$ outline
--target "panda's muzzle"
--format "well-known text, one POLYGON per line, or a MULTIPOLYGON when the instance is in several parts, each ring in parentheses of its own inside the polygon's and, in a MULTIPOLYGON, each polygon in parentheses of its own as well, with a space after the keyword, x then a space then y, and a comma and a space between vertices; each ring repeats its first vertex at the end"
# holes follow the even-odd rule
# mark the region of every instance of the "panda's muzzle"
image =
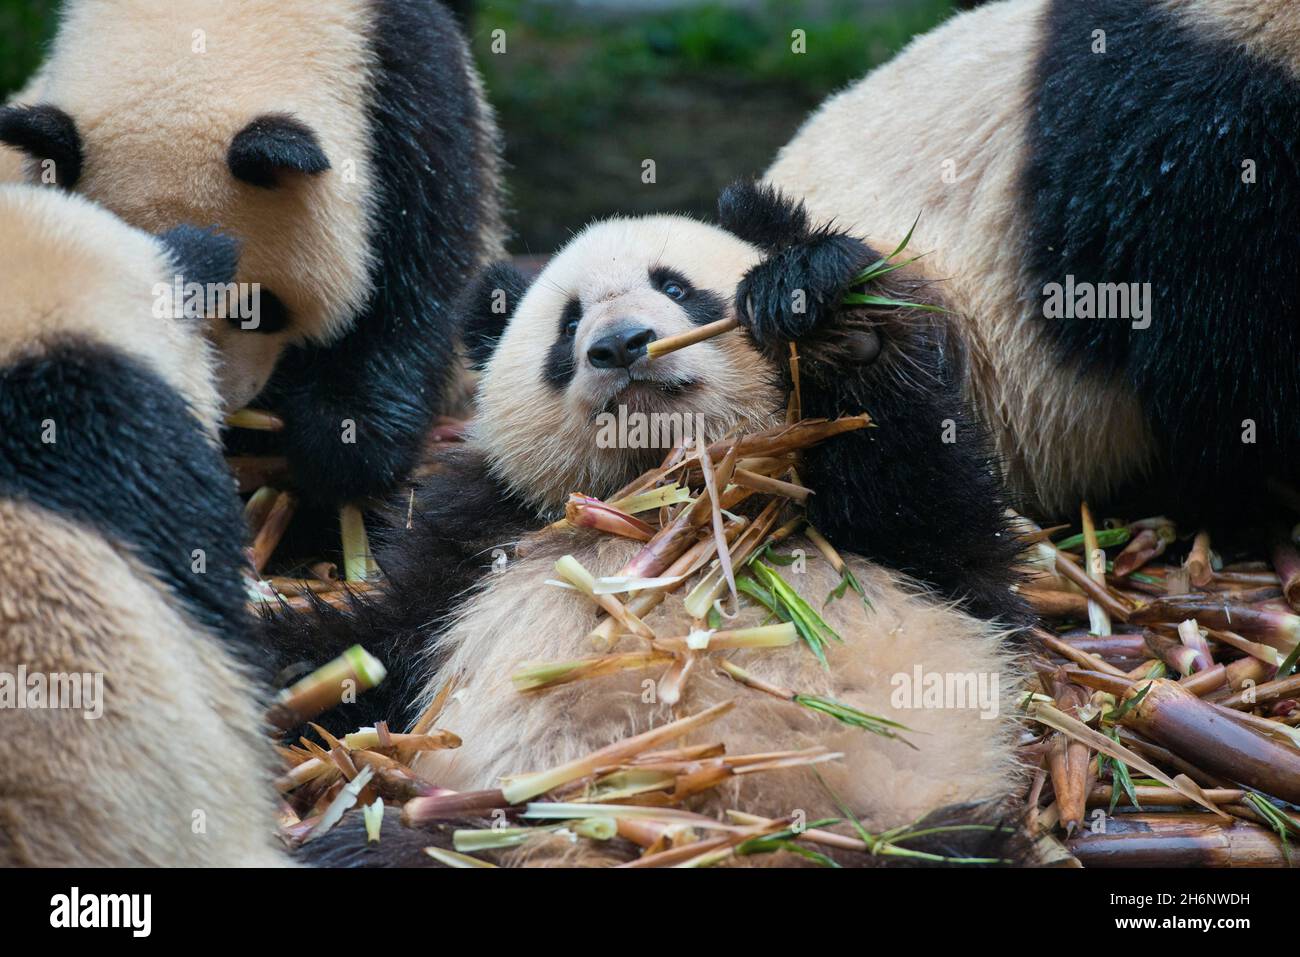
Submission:
POLYGON ((607 369, 627 369, 646 354, 647 345, 657 338, 655 332, 646 326, 630 325, 623 327, 601 337, 590 344, 586 354, 588 363, 594 368, 607 369))

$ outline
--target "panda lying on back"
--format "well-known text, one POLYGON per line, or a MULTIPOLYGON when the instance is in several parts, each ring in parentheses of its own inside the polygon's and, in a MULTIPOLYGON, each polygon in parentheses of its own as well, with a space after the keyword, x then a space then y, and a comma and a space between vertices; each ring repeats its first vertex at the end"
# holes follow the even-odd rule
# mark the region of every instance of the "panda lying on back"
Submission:
POLYGON ((158 238, 133 229, 85 200, 32 186, 0 185, 0 487, 0 866, 268 866, 287 863, 275 838, 275 804, 257 686, 250 677, 252 651, 242 583, 244 526, 219 445, 220 414, 210 350, 193 321, 158 316, 154 288, 178 272, 196 281, 225 282, 235 269, 235 245, 217 235, 183 227, 158 238))
MULTIPOLYGON (((781 422, 786 392, 782 378, 789 341, 799 341, 803 411, 809 417, 869 411, 879 428, 844 434, 807 453, 801 478, 814 489, 810 520, 845 554, 871 602, 833 601, 823 612, 846 640, 830 650, 827 671, 803 648, 737 653, 736 660, 765 680, 835 698, 920 731, 917 751, 745 690, 703 667, 694 673, 679 706, 684 715, 732 698, 738 707, 705 732, 737 754, 825 744, 846 756, 823 773, 872 829, 903 825, 945 805, 1007 795, 1015 780, 1008 702, 1018 682, 1004 629, 1021 617, 1008 589, 1015 544, 1003 528, 1001 497, 983 437, 971 426, 954 379, 959 364, 938 321, 916 310, 886 312, 864 327, 836 308, 852 276, 878 256, 849 235, 810 227, 802 209, 769 191, 742 184, 721 200, 723 229, 673 215, 594 223, 557 254, 530 287, 506 266, 490 270, 470 295, 468 324, 485 345, 474 436, 467 447, 398 507, 400 518, 379 558, 388 580, 386 597, 338 611, 268 621, 267 639, 285 661, 326 657, 359 641, 390 664, 390 683, 332 720, 336 732, 384 717, 399 724, 417 712, 452 674, 460 676, 457 695, 438 721, 466 742, 459 751, 422 755, 415 769, 430 781, 459 791, 494 787, 503 775, 551 767, 668 720, 672 708, 642 701, 642 674, 630 673, 523 697, 513 689, 509 676, 520 662, 579 658, 596 619, 585 599, 545 585, 557 557, 571 553, 596 575, 615 573, 640 544, 578 531, 556 532, 490 574, 494 548, 506 548, 560 513, 571 491, 608 496, 662 457, 663 449, 599 448, 594 418, 606 409, 700 414, 709 438, 781 422), (983 720, 975 709, 901 710, 891 705, 892 676, 926 672, 997 674, 1004 697, 1000 719, 983 720), (650 361, 646 343, 734 314, 747 328, 650 361), (490 305, 503 295, 511 313, 503 331, 490 305), (796 288, 806 293, 806 310, 793 309, 796 288), (957 442, 941 441, 945 428, 956 428, 957 442)), ((760 814, 832 811, 827 795, 809 774, 746 777, 725 799, 760 814)), ((402 853, 398 838, 365 855, 363 838, 345 826, 307 846, 320 863, 386 862, 402 853)), ((813 558, 793 585, 818 608, 839 580, 827 562, 813 558)), ((666 602, 646 621, 661 634, 686 634, 692 625, 679 602, 666 602)), ((763 616, 746 607, 733 627, 759 624, 763 616)), ((892 293, 913 296, 920 290, 900 279, 892 293)))

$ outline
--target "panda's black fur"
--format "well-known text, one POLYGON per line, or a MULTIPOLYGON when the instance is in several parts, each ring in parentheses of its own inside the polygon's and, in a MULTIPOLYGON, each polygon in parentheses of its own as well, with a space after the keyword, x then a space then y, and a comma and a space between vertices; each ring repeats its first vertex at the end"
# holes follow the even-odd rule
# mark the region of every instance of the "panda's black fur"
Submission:
POLYGON ((434 416, 445 408, 458 372, 456 335, 450 308, 461 287, 487 255, 483 237, 498 229, 494 174, 498 143, 481 141, 482 117, 465 84, 472 68, 461 46, 444 41, 457 27, 439 3, 381 0, 377 5, 372 44, 380 65, 372 103, 367 104, 375 132, 374 179, 382 195, 373 242, 377 245, 376 289, 347 335, 327 347, 305 346, 286 353, 268 388, 268 399, 286 416, 288 453, 308 495, 322 501, 344 501, 390 491, 414 466, 434 416), (355 419, 358 437, 354 445, 341 443, 339 422, 355 419))
POLYGON ((243 589, 245 527, 218 451, 197 429, 185 401, 153 371, 101 344, 69 342, 61 347, 0 368, 0 434, 5 437, 0 464, 0 498, 25 500, 92 529, 130 551, 165 584, 195 622, 220 637, 245 661, 256 661, 260 656, 250 631, 243 589), (57 429, 55 442, 44 441, 42 423, 49 419, 57 429), (196 550, 201 551, 201 572, 196 572, 196 550))
POLYGON ((1163 448, 1161 485, 1173 491, 1165 501, 1196 512, 1200 522, 1229 505, 1235 511, 1254 498, 1247 491, 1269 475, 1294 480, 1300 467, 1300 189, 1300 79, 1286 69, 1185 23, 1169 9, 1133 0, 1052 0, 1045 17, 1028 126, 1028 157, 1020 180, 1029 228, 1023 243, 1028 297, 1039 298, 1045 285, 1073 274, 1079 281, 1152 283, 1151 327, 1138 331, 1122 320, 1056 319, 1043 324, 1059 351, 1063 373, 1121 381, 1136 391, 1163 448), (1096 28, 1105 28, 1106 53, 1094 53, 1090 37, 1096 28), (1243 163, 1254 161, 1257 182, 1243 182, 1243 163), (1255 443, 1242 441, 1247 419, 1257 424, 1255 443))
MULTIPOLYGON (((805 480, 816 492, 809 501, 810 520, 837 547, 910 575, 979 616, 1013 626, 1025 623, 1026 609, 1010 589, 1018 546, 1006 526, 1005 505, 986 438, 975 425, 960 394, 958 357, 947 345, 942 319, 926 313, 895 314, 869 331, 887 339, 881 362, 859 368, 839 345, 865 330, 837 322, 834 308, 856 272, 879 256, 849 235, 809 227, 804 209, 772 190, 743 181, 726 190, 720 202, 721 225, 772 254, 746 276, 737 292, 737 307, 758 343, 776 360, 796 338, 804 355, 801 392, 805 416, 832 417, 869 412, 880 427, 842 435, 805 454, 805 480), (788 290, 803 289, 815 307, 802 316, 790 312, 788 290), (939 441, 947 420, 954 422, 959 440, 950 444, 939 441)), ((455 604, 489 574, 496 549, 508 547, 555 516, 540 516, 489 473, 480 451, 465 448, 443 455, 440 470, 391 503, 387 530, 378 529, 374 554, 384 574, 384 598, 356 598, 347 611, 317 601, 312 614, 281 613, 267 619, 264 640, 277 668, 303 662, 322 663, 360 640, 388 666, 385 684, 319 720, 338 733, 383 719, 398 724, 413 718, 412 697, 426 677, 430 651, 455 604)), ((514 267, 501 263, 487 270, 462 298, 458 312, 471 353, 485 360, 528 283, 514 267), (506 291, 507 313, 494 312, 492 293, 506 291)), ((893 294, 919 300, 917 288, 890 285, 893 294)))
MULTIPOLYGON (((834 338, 815 334, 830 327, 853 277, 881 256, 848 233, 810 226, 802 204, 782 197, 769 186, 744 183, 729 188, 720 200, 721 226, 773 254, 743 280, 736 297, 738 314, 748 316, 756 341, 767 344, 775 364, 787 371, 788 342, 800 340, 803 415, 828 418, 868 411, 880 428, 849 433, 806 452, 804 477, 812 488, 828 490, 809 499, 809 520, 838 547, 913 575, 982 617, 1017 621, 1023 612, 1010 596, 1008 571, 1020 547, 1006 526, 1004 495, 990 443, 961 392, 962 359, 955 339, 947 334, 945 323, 902 308, 873 333, 888 338, 887 352, 879 361, 857 365, 834 338), (803 312, 794 311, 795 291, 804 292, 803 312)), ((920 289, 901 282, 899 294, 914 299, 920 289)))

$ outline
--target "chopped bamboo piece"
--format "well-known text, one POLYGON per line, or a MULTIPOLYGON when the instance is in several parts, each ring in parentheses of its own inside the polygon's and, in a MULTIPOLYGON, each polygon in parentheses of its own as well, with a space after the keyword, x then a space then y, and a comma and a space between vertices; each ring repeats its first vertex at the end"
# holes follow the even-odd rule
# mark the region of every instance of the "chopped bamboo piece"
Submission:
POLYGON ((290 492, 280 492, 268 512, 261 526, 257 531, 251 547, 252 562, 259 575, 266 566, 292 520, 297 504, 296 498, 290 492))
POLYGON ((1203 588, 1210 582, 1213 574, 1210 546, 1210 539, 1208 533, 1202 530, 1195 535, 1194 543, 1185 564, 1191 583, 1198 588, 1203 588))

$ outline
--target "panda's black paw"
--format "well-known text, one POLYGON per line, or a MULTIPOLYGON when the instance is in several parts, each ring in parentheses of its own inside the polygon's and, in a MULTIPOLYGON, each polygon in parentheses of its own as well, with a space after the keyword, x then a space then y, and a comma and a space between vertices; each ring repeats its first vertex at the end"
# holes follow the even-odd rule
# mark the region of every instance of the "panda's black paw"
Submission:
POLYGON ((788 351, 788 344, 831 331, 838 317, 844 314, 843 299, 859 273, 880 257, 863 242, 843 233, 821 229, 804 240, 781 249, 748 272, 738 287, 736 298, 737 314, 759 347, 772 356, 785 356, 788 351))

